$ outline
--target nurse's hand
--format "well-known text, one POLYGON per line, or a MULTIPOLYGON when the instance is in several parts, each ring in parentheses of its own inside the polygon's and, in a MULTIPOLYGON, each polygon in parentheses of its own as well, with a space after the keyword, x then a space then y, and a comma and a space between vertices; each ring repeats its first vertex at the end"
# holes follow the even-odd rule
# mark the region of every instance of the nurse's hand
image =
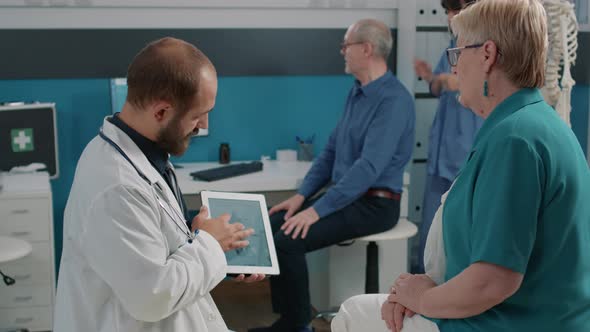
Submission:
POLYGON ((438 76, 441 81, 443 89, 447 91, 457 91, 459 90, 458 83, 458 79, 456 75, 452 74, 441 74, 438 76))
POLYGON ((229 223, 231 217, 229 214, 225 214, 213 219, 207 219, 208 211, 206 207, 202 206, 198 215, 193 219, 192 224, 193 231, 196 229, 202 230, 210 234, 218 241, 224 252, 245 247, 249 245, 249 241, 245 240, 254 233, 254 229, 245 229, 244 225, 240 223, 229 223))
POLYGON ((426 62, 420 59, 415 59, 414 63, 414 67, 416 75, 420 77, 429 83, 432 81, 433 77, 432 67, 426 62))
POLYGON ((261 281, 266 277, 265 274, 252 274, 247 277, 246 278, 244 274, 241 274, 234 278, 234 280, 238 282, 251 283, 257 282, 261 281))

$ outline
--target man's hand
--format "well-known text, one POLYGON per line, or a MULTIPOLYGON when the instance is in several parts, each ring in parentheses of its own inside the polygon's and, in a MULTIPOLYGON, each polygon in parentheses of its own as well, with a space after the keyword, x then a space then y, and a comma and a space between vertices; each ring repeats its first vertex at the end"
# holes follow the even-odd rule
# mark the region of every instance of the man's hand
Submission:
POLYGON ((391 289, 391 293, 388 298, 388 301, 402 304, 405 307, 411 310, 411 311, 420 313, 421 309, 423 296, 426 291, 437 286, 435 282, 431 278, 424 274, 420 274, 414 275, 405 273, 401 275, 395 282, 391 289))
POLYGON ((420 77, 429 83, 432 81, 433 77, 432 67, 426 62, 420 59, 415 59, 414 63, 414 67, 416 75, 420 77))
POLYGON ((265 274, 252 274, 247 277, 246 278, 244 274, 240 274, 240 275, 233 279, 238 282, 251 283, 257 282, 261 281, 266 277, 265 274))
POLYGON ((285 221, 289 219, 294 213, 300 209, 305 199, 304 195, 296 194, 288 199, 272 207, 269 211, 269 215, 273 215, 275 213, 279 211, 285 210, 287 211, 284 217, 285 221))
POLYGON ((213 236, 218 241, 225 252, 236 249, 245 247, 249 245, 249 241, 244 240, 255 232, 253 229, 244 229, 244 225, 240 223, 229 224, 230 214, 224 214, 217 218, 211 219, 207 219, 208 211, 206 207, 202 205, 200 212, 192 221, 192 230, 198 229, 205 231, 213 236))
POLYGON ((296 239, 301 232, 301 238, 305 239, 310 227, 319 220, 319 216, 313 207, 310 207, 300 212, 293 217, 287 220, 281 227, 286 236, 293 232, 292 239, 296 239))

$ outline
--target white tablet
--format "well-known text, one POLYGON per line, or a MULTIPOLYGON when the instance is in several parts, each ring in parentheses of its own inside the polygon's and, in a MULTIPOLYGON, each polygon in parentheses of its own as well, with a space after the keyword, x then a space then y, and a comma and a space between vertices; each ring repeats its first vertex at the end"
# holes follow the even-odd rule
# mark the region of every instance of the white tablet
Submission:
POLYGON ((270 275, 279 275, 279 267, 270 222, 264 195, 206 191, 201 191, 202 205, 207 206, 210 218, 216 218, 225 213, 229 213, 231 216, 230 223, 239 222, 243 224, 246 228, 253 228, 255 232, 248 238, 249 244, 247 247, 226 252, 226 256, 228 264, 228 273, 245 274, 260 273, 270 275))

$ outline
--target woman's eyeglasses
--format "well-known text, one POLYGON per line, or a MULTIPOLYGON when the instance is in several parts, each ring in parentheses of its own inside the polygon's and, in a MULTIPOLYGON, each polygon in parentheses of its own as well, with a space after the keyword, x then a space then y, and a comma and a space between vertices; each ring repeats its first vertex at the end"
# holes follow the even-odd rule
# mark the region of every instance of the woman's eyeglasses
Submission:
POLYGON ((458 62, 458 60, 462 50, 467 49, 474 48, 478 48, 484 45, 480 43, 481 44, 474 44, 460 47, 448 48, 447 48, 446 52, 448 61, 451 67, 452 66, 456 66, 458 62))

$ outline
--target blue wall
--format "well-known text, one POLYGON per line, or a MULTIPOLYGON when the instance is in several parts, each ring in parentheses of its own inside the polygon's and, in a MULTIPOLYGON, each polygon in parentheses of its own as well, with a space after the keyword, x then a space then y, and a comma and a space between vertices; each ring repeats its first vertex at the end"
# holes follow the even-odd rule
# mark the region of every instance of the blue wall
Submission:
MULTIPOLYGON (((210 117, 210 136, 194 138, 189 151, 178 161, 212 161, 218 159, 218 147, 221 142, 230 142, 232 160, 257 160, 262 155, 271 155, 274 160, 274 151, 279 148, 296 148, 295 135, 306 137, 316 133, 316 147, 323 147, 343 108, 345 99, 353 80, 349 76, 288 77, 220 77, 217 103, 210 117)), ((61 255, 63 214, 74 175, 76 164, 86 144, 96 135, 104 117, 111 113, 110 83, 108 79, 68 80, 0 80, 0 101, 39 101, 56 103, 60 168, 60 177, 52 182, 54 206, 54 225, 57 265, 61 255)))
MULTIPOLYGON (((271 155, 274 159, 274 151, 279 148, 296 148, 295 135, 306 137, 316 133, 316 153, 324 145, 342 110, 347 92, 353 80, 347 76, 320 76, 288 77, 220 77, 217 104, 210 118, 210 136, 195 138, 192 145, 181 161, 198 161, 217 160, 219 142, 230 142, 232 160, 259 159, 261 155, 271 155)), ((77 161, 86 144, 96 135, 104 117, 111 113, 110 84, 108 79, 97 79, 79 80, 20 80, 0 81, 0 101, 15 100, 53 102, 57 103, 58 139, 61 176, 52 182, 54 205, 56 255, 58 265, 62 244, 62 225, 63 213, 73 178, 77 161)), ((575 86, 572 98, 572 127, 586 152, 590 86, 575 86)))

